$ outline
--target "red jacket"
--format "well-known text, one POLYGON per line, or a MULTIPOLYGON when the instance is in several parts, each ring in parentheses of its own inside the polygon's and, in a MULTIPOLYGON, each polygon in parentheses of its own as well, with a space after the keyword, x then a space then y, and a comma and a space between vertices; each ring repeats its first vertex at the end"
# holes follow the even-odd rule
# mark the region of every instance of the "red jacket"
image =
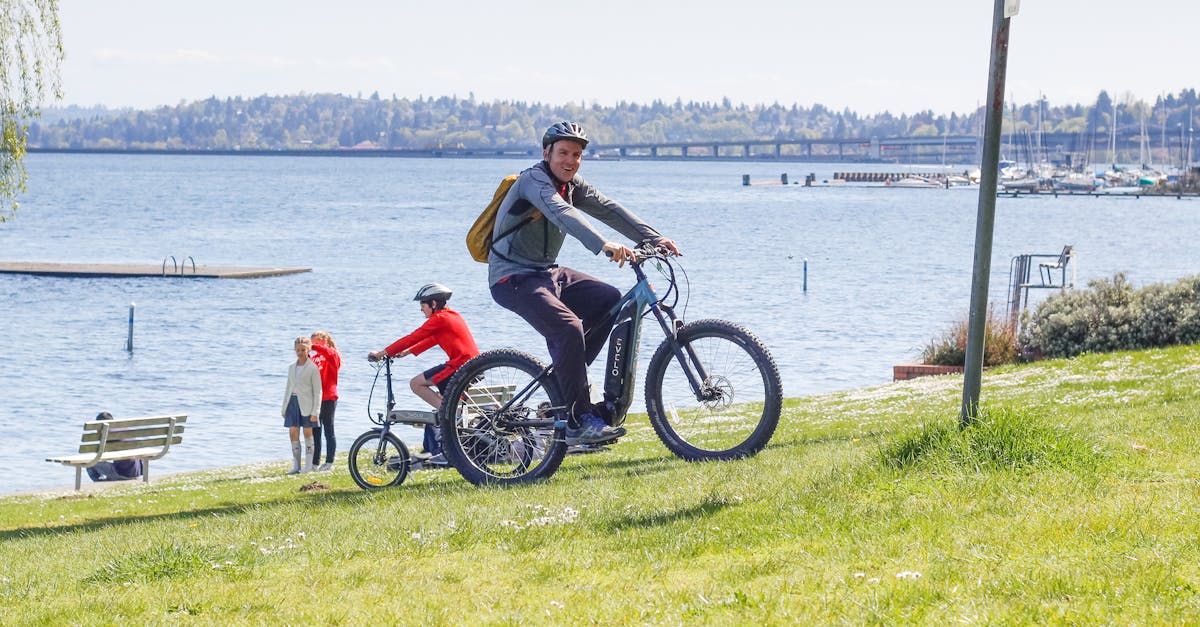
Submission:
POLYGON ((322 386, 322 400, 338 400, 337 390, 338 372, 341 366, 340 354, 335 350, 324 344, 314 343, 312 347, 316 355, 312 356, 312 360, 319 370, 322 386))
POLYGON ((450 377, 459 367, 480 353, 473 337, 466 323, 458 312, 448 309, 443 309, 433 313, 421 326, 411 333, 397 340, 385 349, 387 355, 391 357, 408 348, 412 355, 418 355, 434 345, 440 346, 448 357, 448 367, 434 376, 432 383, 439 383, 450 377))

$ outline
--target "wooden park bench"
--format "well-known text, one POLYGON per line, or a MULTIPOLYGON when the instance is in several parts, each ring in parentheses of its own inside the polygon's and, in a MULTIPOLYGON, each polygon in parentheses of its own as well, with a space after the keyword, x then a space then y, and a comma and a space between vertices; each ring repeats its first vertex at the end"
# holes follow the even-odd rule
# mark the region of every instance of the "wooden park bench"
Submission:
POLYGON ((47 458, 46 461, 76 467, 75 490, 80 490, 83 469, 101 462, 138 459, 143 461, 143 482, 148 482, 150 474, 148 461, 162 458, 172 446, 181 442, 187 415, 165 415, 157 416, 88 421, 84 423, 82 438, 78 454, 47 458))

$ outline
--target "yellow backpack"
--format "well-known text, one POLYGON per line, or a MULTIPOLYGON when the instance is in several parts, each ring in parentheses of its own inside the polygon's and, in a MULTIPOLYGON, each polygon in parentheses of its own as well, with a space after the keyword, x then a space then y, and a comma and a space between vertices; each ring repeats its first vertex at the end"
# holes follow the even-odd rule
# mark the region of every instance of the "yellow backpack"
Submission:
MULTIPOLYGON (((516 173, 504 178, 495 191, 491 201, 478 217, 470 228, 466 237, 466 245, 473 259, 478 262, 487 263, 489 254, 493 244, 493 232, 498 210, 509 190, 519 177, 516 173)), ((531 213, 514 226, 501 233, 498 240, 508 236, 526 224, 540 219, 543 215, 535 208, 531 213)))

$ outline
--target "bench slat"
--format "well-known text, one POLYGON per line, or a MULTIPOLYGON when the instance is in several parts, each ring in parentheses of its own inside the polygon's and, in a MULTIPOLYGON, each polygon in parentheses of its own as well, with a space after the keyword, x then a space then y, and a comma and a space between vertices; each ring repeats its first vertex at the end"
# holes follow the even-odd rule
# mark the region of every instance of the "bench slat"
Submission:
POLYGON ((165 425, 170 423, 170 419, 174 418, 177 424, 186 422, 187 415, 164 415, 162 416, 113 419, 104 421, 98 421, 92 420, 84 423, 84 430, 99 430, 101 425, 108 424, 110 429, 152 425, 165 425))
POLYGON ((66 465, 91 465, 90 462, 97 461, 112 461, 126 459, 139 459, 156 458, 162 451, 161 446, 151 448, 131 449, 129 450, 109 453, 107 452, 97 460, 94 454, 80 454, 46 458, 46 461, 60 463, 66 465))
POLYGON ((515 385, 497 385, 495 386, 482 386, 469 389, 466 394, 466 399, 470 404, 491 403, 505 402, 512 397, 515 392, 515 385))
MULTIPOLYGON (((104 451, 120 451, 143 448, 160 448, 167 444, 167 437, 160 437, 150 439, 109 441, 104 446, 104 451)), ((93 455, 99 450, 100 443, 80 445, 80 453, 89 453, 93 455)), ((171 446, 181 443, 182 436, 173 436, 170 441, 171 446)))
MULTIPOLYGON (((126 440, 159 436, 165 436, 172 432, 171 427, 167 426, 149 428, 115 429, 110 429, 108 435, 108 441, 122 440, 126 440)), ((99 431, 94 432, 85 432, 82 438, 82 442, 98 442, 101 436, 99 431)), ((174 429, 173 433, 178 434, 184 431, 186 425, 176 425, 174 429)))

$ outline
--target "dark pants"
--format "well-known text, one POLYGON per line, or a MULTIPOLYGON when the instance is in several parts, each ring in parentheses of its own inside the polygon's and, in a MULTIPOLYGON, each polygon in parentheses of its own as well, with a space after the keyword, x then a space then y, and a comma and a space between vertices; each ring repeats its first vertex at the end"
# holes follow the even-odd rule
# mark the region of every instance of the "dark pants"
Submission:
MULTIPOLYGON (((439 428, 435 425, 425 425, 424 429, 423 444, 423 451, 432 455, 437 455, 441 454, 443 450, 441 434, 439 428)), ((433 378, 444 370, 450 367, 448 364, 441 364, 423 372, 426 381, 431 384, 435 385, 440 395, 445 396, 447 386, 449 382, 449 378, 444 379, 439 383, 433 384, 433 378)))
POLYGON ((333 463, 336 446, 336 441, 334 427, 334 420, 337 400, 323 400, 320 407, 319 418, 319 426, 313 427, 313 464, 317 466, 320 462, 321 450, 321 439, 323 433, 326 443, 326 462, 333 463))
POLYGON ((557 380, 572 416, 577 417, 591 410, 586 367, 598 356, 614 323, 609 313, 622 295, 616 288, 593 277, 569 268, 559 267, 545 271, 511 276, 492 286, 490 292, 497 303, 520 316, 545 338, 557 380))

